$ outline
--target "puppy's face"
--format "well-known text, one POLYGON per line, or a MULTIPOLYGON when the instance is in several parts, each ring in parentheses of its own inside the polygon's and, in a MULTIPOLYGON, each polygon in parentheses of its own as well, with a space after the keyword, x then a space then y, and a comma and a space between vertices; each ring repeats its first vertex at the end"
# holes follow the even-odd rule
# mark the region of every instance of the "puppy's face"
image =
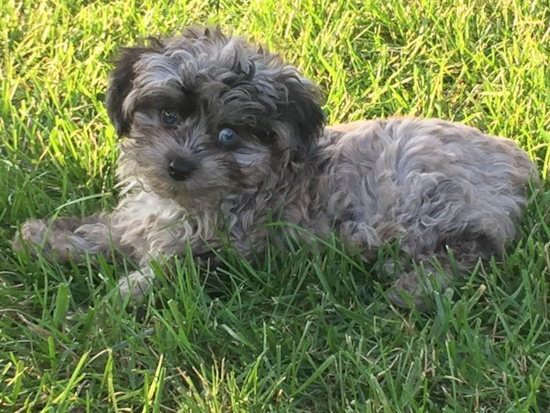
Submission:
POLYGON ((242 39, 223 35, 218 29, 202 30, 193 28, 187 29, 182 37, 156 42, 149 48, 125 48, 112 75, 107 97, 107 108, 118 134, 126 138, 123 144, 123 174, 132 176, 144 182, 160 196, 175 199, 184 204, 197 199, 203 201, 216 201, 228 195, 253 191, 274 174, 279 174, 291 161, 298 162, 306 158, 322 129, 324 119, 315 85, 301 77, 294 67, 285 64, 277 55, 266 53, 251 46, 242 39))

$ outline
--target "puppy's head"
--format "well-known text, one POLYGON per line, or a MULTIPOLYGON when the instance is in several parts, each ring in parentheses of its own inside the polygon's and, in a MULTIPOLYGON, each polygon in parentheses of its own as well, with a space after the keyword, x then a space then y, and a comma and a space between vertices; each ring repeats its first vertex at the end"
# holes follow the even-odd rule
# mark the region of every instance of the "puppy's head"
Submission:
POLYGON ((241 38, 224 35, 219 29, 188 28, 179 38, 154 41, 148 46, 123 49, 112 75, 107 97, 108 113, 119 135, 125 138, 123 146, 123 168, 126 175, 131 175, 143 181, 160 196, 183 201, 194 197, 216 199, 231 194, 252 191, 291 162, 299 162, 305 159, 321 133, 324 122, 318 91, 314 84, 300 75, 294 67, 284 63, 278 55, 265 52, 260 48, 254 47, 241 38))

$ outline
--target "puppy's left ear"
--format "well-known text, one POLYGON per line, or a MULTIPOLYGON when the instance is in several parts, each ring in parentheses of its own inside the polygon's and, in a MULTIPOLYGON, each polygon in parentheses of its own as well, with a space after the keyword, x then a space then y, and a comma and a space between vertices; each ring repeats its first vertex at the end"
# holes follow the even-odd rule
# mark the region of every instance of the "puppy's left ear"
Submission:
POLYGON ((295 142, 290 142, 296 144, 292 149, 293 160, 299 161, 304 159, 311 151, 315 146, 322 133, 325 123, 325 116, 321 107, 322 103, 321 94, 317 86, 312 82, 303 78, 299 75, 292 75, 282 81, 287 91, 287 97, 282 112, 282 118, 294 128, 295 132, 295 142))

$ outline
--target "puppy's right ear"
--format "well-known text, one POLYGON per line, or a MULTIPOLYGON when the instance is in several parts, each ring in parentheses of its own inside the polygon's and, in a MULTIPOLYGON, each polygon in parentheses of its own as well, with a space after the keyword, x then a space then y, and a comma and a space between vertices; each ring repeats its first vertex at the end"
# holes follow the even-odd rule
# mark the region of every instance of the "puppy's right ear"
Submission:
POLYGON ((128 133, 130 125, 129 119, 124 114, 122 109, 124 101, 132 89, 135 76, 134 66, 140 59, 143 54, 156 51, 154 49, 142 47, 133 47, 129 48, 124 48, 120 51, 113 70, 110 75, 110 83, 106 95, 106 106, 109 118, 113 124, 118 135, 123 136, 128 133))

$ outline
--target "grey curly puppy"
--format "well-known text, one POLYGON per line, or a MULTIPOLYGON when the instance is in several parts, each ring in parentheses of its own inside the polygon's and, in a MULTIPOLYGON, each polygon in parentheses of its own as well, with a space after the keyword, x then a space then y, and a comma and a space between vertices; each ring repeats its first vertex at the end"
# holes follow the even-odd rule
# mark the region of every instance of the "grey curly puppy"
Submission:
POLYGON ((218 229, 225 225, 230 241, 245 257, 264 248, 269 217, 276 211, 281 220, 293 223, 322 238, 333 232, 368 259, 380 246, 399 239, 401 249, 422 266, 400 273, 390 297, 396 304, 405 305, 404 293, 408 293, 419 307, 424 305, 422 285, 431 286, 425 277, 438 276, 438 285, 445 287, 456 268, 469 271, 480 261, 501 253, 507 241, 516 238, 515 224, 526 204, 525 188, 530 177, 536 177, 536 169, 528 157, 513 141, 489 136, 473 128, 440 120, 398 119, 366 121, 326 128, 317 87, 275 54, 253 46, 243 38, 226 35, 219 29, 188 28, 181 37, 152 41, 148 47, 124 48, 112 74, 107 97, 107 111, 119 135, 123 138, 117 176, 126 189, 116 210, 86 218, 61 218, 54 221, 28 220, 14 241, 14 248, 22 249, 22 242, 39 245, 44 251, 62 260, 80 260, 87 254, 110 254, 114 249, 139 262, 141 270, 120 280, 120 291, 138 299, 149 286, 153 275, 148 261, 183 254, 190 248, 198 256, 220 246, 218 229), (456 265, 448 257, 451 249, 456 265))

